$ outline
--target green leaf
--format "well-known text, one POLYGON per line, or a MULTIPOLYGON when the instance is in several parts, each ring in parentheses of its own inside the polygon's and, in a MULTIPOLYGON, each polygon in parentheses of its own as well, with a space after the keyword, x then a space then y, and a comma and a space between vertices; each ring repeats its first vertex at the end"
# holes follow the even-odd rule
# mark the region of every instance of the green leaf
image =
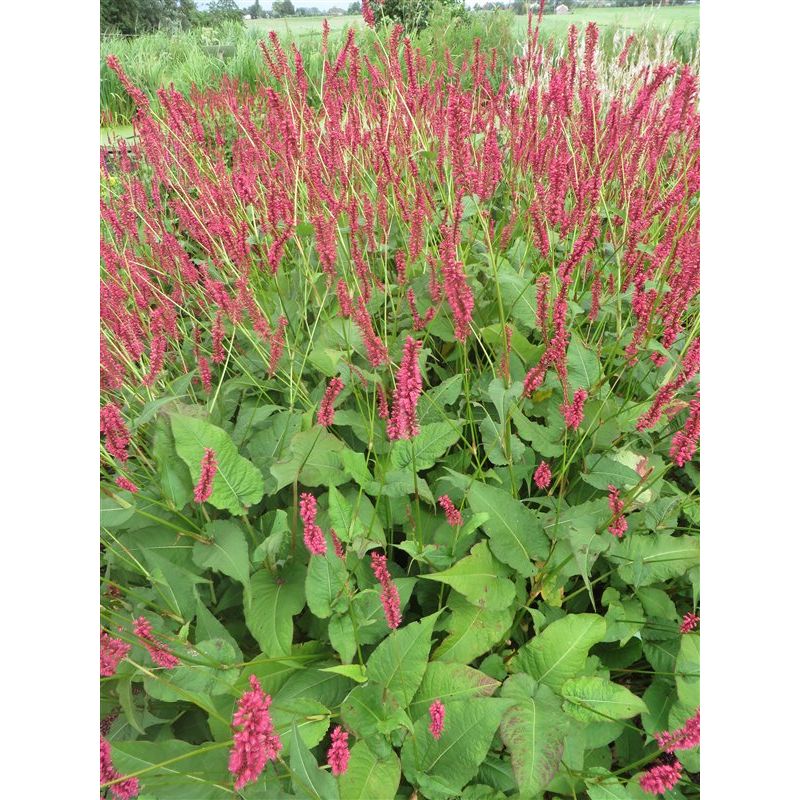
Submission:
POLYGON ((220 428, 196 417, 174 414, 170 418, 177 453, 188 467, 194 485, 199 480, 202 460, 206 447, 214 450, 218 467, 214 478, 212 494, 207 502, 216 508, 229 511, 233 514, 242 514, 247 507, 259 502, 263 496, 264 486, 262 475, 256 466, 239 454, 229 434, 220 428))
POLYGON ((331 672, 345 676, 359 683, 363 683, 367 680, 365 667, 358 664, 344 664, 320 669, 324 672, 331 672))
POLYGON ((268 570, 260 570, 253 575, 251 581, 251 600, 244 605, 245 623, 263 652, 270 657, 291 655, 291 648, 293 636, 293 615, 300 613, 305 605, 305 598, 302 565, 291 563, 281 568, 278 574, 274 575, 268 570))
POLYGON ((306 600, 310 611, 316 616, 322 618, 330 617, 342 596, 347 582, 347 570, 343 562, 329 546, 326 553, 321 555, 312 555, 309 561, 305 584, 306 600))
POLYGON ((447 379, 437 386, 425 391, 420 398, 418 408, 418 420, 420 425, 447 419, 443 408, 455 402, 461 394, 463 377, 460 373, 447 379))
POLYGON ((509 608, 498 612, 481 608, 472 604, 460 594, 451 593, 448 599, 448 605, 452 613, 446 625, 449 635, 435 651, 432 657, 436 660, 460 663, 468 663, 487 651, 500 641, 513 622, 513 609, 509 608))
POLYGON ((612 484, 621 489, 627 489, 637 485, 640 480, 639 474, 633 469, 615 460, 603 455, 589 454, 585 460, 587 471, 581 474, 583 481, 605 493, 608 489, 608 485, 612 484))
POLYGON ((197 600, 196 607, 196 616, 195 641, 201 641, 209 639, 221 639, 227 642, 232 646, 237 661, 241 661, 243 656, 235 639, 228 631, 205 606, 200 600, 197 600))
POLYGON ((326 430, 317 427, 294 434, 289 445, 289 453, 271 465, 270 472, 277 482, 276 491, 295 482, 311 487, 343 483, 348 479, 341 467, 340 453, 344 448, 342 441, 326 430))
POLYGON ((611 545, 608 555, 612 562, 619 565, 617 573, 622 580, 635 587, 646 586, 682 576, 699 564, 700 549, 698 537, 689 535, 675 536, 664 534, 643 535, 639 534, 627 537, 621 541, 615 540, 611 545))
POLYGON ((419 786, 424 796, 433 800, 444 800, 453 796, 459 796, 464 785, 474 777, 487 754, 503 713, 514 701, 497 698, 476 698, 450 703, 446 708, 442 736, 436 741, 428 730, 429 720, 423 716, 415 723, 413 733, 405 739, 401 752, 401 760, 404 775, 413 783, 419 786))
POLYGON ((549 542, 543 531, 541 522, 535 513, 513 498, 504 490, 475 482, 468 492, 468 501, 474 513, 487 513, 490 517, 483 524, 484 529, 490 538, 490 546, 493 554, 502 562, 510 566, 526 578, 534 573, 532 559, 544 560, 547 556, 549 548, 549 542))
POLYGON ((481 541, 473 547, 470 555, 462 559, 449 569, 436 573, 420 575, 421 578, 445 583, 463 595, 473 604, 494 611, 500 611, 512 604, 515 594, 515 586, 506 576, 509 571, 490 554, 486 541, 481 541))
POLYGON ((353 659, 357 650, 356 631, 353 621, 349 613, 347 614, 333 614, 330 618, 328 625, 328 637, 334 649, 338 652, 340 657, 345 664, 349 664, 353 659))
POLYGON ((231 797, 229 790, 220 788, 230 782, 230 774, 227 769, 229 745, 219 746, 209 749, 209 745, 194 745, 178 740, 112 742, 112 760, 116 769, 122 774, 127 775, 147 770, 140 778, 140 797, 148 794, 161 800, 185 800, 189 796, 194 800, 221 800, 231 797))
POLYGON ((419 621, 404 626, 394 631, 376 647, 366 663, 368 679, 393 692, 405 708, 409 705, 421 682, 426 669, 431 642, 431 636, 438 613, 425 617, 419 621))
POLYGON ((577 675, 583 668, 590 648, 604 638, 606 626, 604 619, 596 614, 570 614, 553 622, 541 633, 519 650, 508 664, 512 672, 525 672, 540 682, 545 684, 557 691, 566 680, 577 675))
POLYGON ((573 335, 567 350, 567 364, 569 384, 574 389, 579 388, 590 389, 599 379, 602 372, 600 362, 596 354, 590 350, 573 335))
POLYGON ((352 506, 334 486, 330 486, 328 494, 328 514, 331 527, 335 530, 338 537, 345 542, 351 542, 354 535, 364 535, 365 529, 363 524, 354 513, 352 506))
POLYGON ((187 466, 177 453, 174 438, 167 417, 160 417, 156 422, 153 444, 153 456, 158 468, 159 482, 163 498, 176 509, 181 509, 193 499, 193 487, 190 473, 187 466))
POLYGON ((270 710, 275 728, 285 746, 288 748, 293 726, 296 726, 302 740, 308 748, 315 747, 324 737, 330 725, 330 718, 331 714, 328 708, 315 699, 306 697, 293 698, 290 702, 283 703, 277 700, 271 704, 270 710))
POLYGON ((675 675, 678 697, 681 702, 689 708, 697 708, 700 703, 700 680, 699 676, 700 664, 700 637, 696 635, 683 635, 675 664, 675 675))
POLYGON ((423 679, 410 707, 410 716, 415 720, 427 714, 431 703, 438 699, 447 706, 454 701, 464 700, 473 697, 491 696, 501 683, 480 671, 461 664, 438 662, 428 663, 423 679))
POLYGON ((415 463, 417 472, 429 469, 434 466, 439 458, 454 444, 459 440, 463 422, 459 420, 445 422, 435 422, 421 427, 419 435, 409 440, 400 440, 395 443, 391 453, 391 463, 399 470, 412 469, 415 463))
POLYGON ((342 721, 363 740, 378 735, 387 735, 398 728, 405 727, 411 730, 412 724, 410 719, 402 708, 398 699, 392 692, 377 684, 369 682, 352 689, 343 702, 341 708, 342 721))
POLYGON ((293 724, 287 736, 288 740, 287 748, 292 775, 291 780, 294 791, 297 796, 319 800, 338 800, 339 794, 336 781, 332 775, 319 767, 314 757, 302 738, 296 724, 293 724))
POLYGON ((177 702, 183 700, 189 700, 204 709, 208 708, 210 696, 229 693, 239 677, 239 669, 235 667, 236 661, 236 654, 231 644, 223 639, 213 639, 199 643, 188 651, 188 657, 181 660, 181 665, 172 670, 154 672, 152 676, 145 676, 144 684, 147 694, 154 698, 168 702, 177 702))
POLYGON ((339 777, 339 791, 341 800, 375 800, 379 798, 394 798, 400 782, 400 763, 393 751, 384 759, 379 759, 364 742, 360 741, 355 744, 351 751, 347 772, 339 777))
POLYGON ((584 722, 625 719, 632 717, 647 711, 647 707, 643 700, 624 687, 598 676, 567 679, 561 687, 561 694, 565 701, 564 710, 576 719, 584 722))
POLYGON ((250 585, 250 564, 247 540, 243 531, 238 523, 230 520, 217 520, 206 525, 203 532, 214 540, 210 543, 195 542, 193 550, 193 560, 199 567, 223 573, 242 584, 248 592, 250 585))
POLYGON ((522 796, 529 797, 537 795, 545 789, 558 769, 563 752, 568 721, 559 707, 558 698, 545 686, 541 686, 535 697, 523 698, 505 712, 500 725, 501 737, 511 756, 511 762, 518 788, 522 796))

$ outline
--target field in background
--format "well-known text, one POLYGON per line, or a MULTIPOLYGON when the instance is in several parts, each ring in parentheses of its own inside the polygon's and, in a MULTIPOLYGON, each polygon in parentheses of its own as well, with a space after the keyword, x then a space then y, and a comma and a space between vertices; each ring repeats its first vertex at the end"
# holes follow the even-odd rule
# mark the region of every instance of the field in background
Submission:
MULTIPOLYGON (((699 6, 661 7, 643 7, 629 7, 578 9, 567 15, 544 15, 540 29, 546 38, 552 35, 565 35, 570 25, 575 24, 581 29, 591 22, 595 22, 601 29, 610 27, 630 29, 634 31, 652 27, 675 33, 680 32, 698 33, 699 27, 699 6)), ((514 16, 514 28, 523 37, 527 27, 527 18, 523 16, 514 16)))
MULTIPOLYGON (((295 37, 317 35, 321 35, 323 16, 316 16, 312 17, 291 17, 276 19, 262 19, 245 21, 246 28, 250 31, 255 31, 264 36, 273 29, 282 37, 294 36, 295 37)), ((357 15, 328 17, 328 21, 332 32, 352 27, 361 27, 363 23, 362 17, 357 15)))
MULTIPOLYGON (((322 30, 323 17, 299 17, 274 20, 252 20, 243 25, 230 24, 216 30, 200 29, 174 35, 159 33, 128 39, 105 37, 101 42, 101 85, 100 114, 101 128, 128 126, 133 110, 132 102, 105 63, 106 55, 116 55, 133 81, 152 97, 160 87, 173 83, 178 92, 187 93, 193 85, 202 89, 214 84, 225 74, 251 86, 258 82, 264 65, 257 43, 274 29, 285 44, 294 41, 302 54, 311 83, 323 65, 318 41, 322 30)), ((593 20, 601 28, 600 49, 613 50, 620 48, 618 31, 638 31, 646 41, 660 49, 668 37, 667 47, 679 61, 693 62, 697 55, 699 39, 699 7, 582 9, 567 15, 546 15, 542 22, 542 38, 564 43, 570 25, 575 24, 582 29, 593 20)), ((467 24, 456 24, 449 18, 434 19, 430 28, 417 35, 415 42, 425 56, 441 62, 445 47, 453 53, 464 52, 478 37, 489 50, 495 49, 503 62, 520 53, 527 26, 527 17, 497 12, 472 14, 467 24)), ((330 17, 332 51, 338 48, 348 27, 357 27, 360 39, 377 35, 366 28, 360 16, 330 17)))

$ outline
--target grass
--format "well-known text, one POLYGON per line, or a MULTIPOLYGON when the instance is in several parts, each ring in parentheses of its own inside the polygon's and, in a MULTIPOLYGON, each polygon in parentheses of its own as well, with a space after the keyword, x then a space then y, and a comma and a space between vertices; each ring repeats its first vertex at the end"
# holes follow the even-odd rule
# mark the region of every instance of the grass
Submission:
MULTIPOLYGON (((565 36, 570 25, 574 24, 582 29, 590 22, 594 22, 601 28, 622 28, 634 31, 653 28, 674 33, 683 32, 696 34, 699 29, 699 5, 666 7, 652 6, 578 9, 567 15, 548 14, 543 17, 541 30, 545 38, 552 36, 565 36)), ((527 16, 515 16, 514 27, 520 37, 524 37, 527 27, 527 16)))
MULTIPOLYGON (((262 19, 245 21, 246 28, 263 36, 274 30, 282 37, 294 38, 317 35, 321 34, 323 16, 307 16, 303 17, 291 17, 276 19, 262 19)), ((328 21, 331 31, 337 31, 352 27, 359 27, 363 25, 363 21, 360 15, 350 15, 346 16, 329 17, 328 21)))
MULTIPOLYGON (((134 107, 116 78, 105 65, 105 57, 112 53, 117 56, 134 82, 152 96, 158 88, 172 83, 179 92, 188 93, 193 85, 203 89, 215 83, 226 74, 252 86, 259 81, 264 66, 257 43, 274 29, 285 44, 294 40, 303 55, 307 72, 313 76, 322 64, 319 42, 323 17, 300 17, 274 20, 252 20, 243 25, 228 24, 216 30, 199 29, 175 35, 160 33, 128 39, 106 36, 101 42, 101 127, 127 126, 134 107)), ((668 50, 679 60, 692 63, 697 57, 699 37, 699 7, 655 7, 583 9, 567 15, 545 15, 542 24, 542 39, 565 43, 569 25, 575 24, 582 29, 591 21, 596 22, 601 30, 600 47, 609 50, 621 48, 619 33, 636 30, 647 43, 663 45, 666 36, 668 50)), ((417 36, 417 43, 425 55, 441 62, 445 47, 455 55, 470 50, 476 37, 490 48, 494 47, 503 61, 520 52, 527 28, 527 16, 514 16, 506 12, 482 13, 471 14, 469 22, 457 24, 452 19, 434 18, 431 27, 417 36)), ((331 31, 330 48, 335 51, 350 26, 359 29, 359 40, 375 35, 364 27, 361 17, 353 15, 329 18, 331 31)))

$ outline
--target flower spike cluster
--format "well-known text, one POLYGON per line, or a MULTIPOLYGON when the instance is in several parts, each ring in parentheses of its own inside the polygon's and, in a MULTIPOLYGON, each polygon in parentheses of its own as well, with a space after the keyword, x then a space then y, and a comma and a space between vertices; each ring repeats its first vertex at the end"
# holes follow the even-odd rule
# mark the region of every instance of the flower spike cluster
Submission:
POLYGON ((347 769, 350 756, 350 751, 348 745, 348 733, 340 726, 336 726, 331 735, 331 745, 327 752, 327 762, 331 768, 332 774, 336 776, 343 774, 347 769))
POLYGON ((230 773, 235 776, 234 788, 238 791, 248 784, 256 781, 263 771, 268 761, 275 761, 282 746, 279 736, 274 732, 273 724, 269 711, 272 697, 264 693, 257 676, 250 675, 250 690, 242 694, 233 717, 233 727, 238 729, 234 735, 234 744, 230 754, 228 768, 230 773))
POLYGON ((180 665, 180 660, 173 654, 169 650, 164 643, 156 639, 152 631, 152 627, 149 621, 144 617, 139 617, 134 623, 133 630, 134 634, 139 638, 148 651, 154 663, 166 669, 172 669, 180 665))
POLYGON ((371 564, 372 570, 382 589, 381 600, 384 609, 387 625, 392 629, 398 628, 402 620, 400 606, 400 599, 398 591, 388 571, 386 555, 372 551, 371 556, 371 564))
POLYGON ((416 415, 417 404, 422 391, 422 381, 418 361, 419 353, 423 342, 415 340, 411 337, 407 337, 404 348, 404 354, 397 377, 397 385, 393 396, 391 417, 387 422, 387 432, 389 439, 409 439, 419 434, 419 427, 416 415))
POLYGON ((302 493, 299 500, 300 514, 304 529, 304 542, 307 548, 312 555, 323 555, 327 550, 327 543, 322 530, 316 522, 317 508, 317 502, 315 497, 309 493, 302 493))
POLYGON ((210 448, 205 448, 200 467, 200 475, 197 483, 194 489, 194 501, 199 504, 206 502, 211 496, 213 492, 213 483, 218 467, 215 451, 210 448))

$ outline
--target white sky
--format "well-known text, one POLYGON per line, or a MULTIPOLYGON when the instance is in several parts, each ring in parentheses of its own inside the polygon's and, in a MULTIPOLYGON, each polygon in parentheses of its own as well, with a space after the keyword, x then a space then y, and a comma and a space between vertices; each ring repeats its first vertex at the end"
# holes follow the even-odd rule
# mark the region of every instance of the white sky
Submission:
MULTIPOLYGON (((292 0, 294 7, 315 7, 325 11, 333 7, 337 7, 346 9, 353 0, 292 0)), ((254 0, 235 0, 240 8, 249 8, 252 4, 254 0)), ((272 8, 272 0, 260 0, 262 7, 268 10, 272 8)), ((211 0, 198 0, 197 5, 199 9, 205 9, 211 0)), ((465 0, 467 6, 473 6, 478 0, 465 0)), ((479 0, 484 3, 486 0, 479 0)))

